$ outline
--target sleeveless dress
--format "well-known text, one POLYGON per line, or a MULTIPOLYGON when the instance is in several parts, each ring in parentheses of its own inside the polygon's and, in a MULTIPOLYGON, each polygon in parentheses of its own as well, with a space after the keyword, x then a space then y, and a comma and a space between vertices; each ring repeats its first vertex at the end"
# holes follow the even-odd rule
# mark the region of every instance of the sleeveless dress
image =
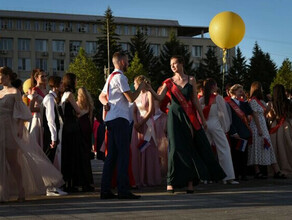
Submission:
MULTIPOLYGON (((171 92, 171 103, 168 108, 168 114, 167 127, 169 143, 168 169, 167 180, 167 184, 177 187, 186 187, 189 181, 193 181, 194 184, 198 184, 200 180, 222 180, 226 175, 216 160, 211 149, 209 142, 203 129, 195 130, 192 125, 188 117, 175 96, 171 92)), ((191 97, 193 93, 193 86, 188 82, 181 90, 182 93, 188 101, 191 97)))
POLYGON ((34 138, 29 134, 28 130, 24 127, 22 139, 17 136, 18 126, 18 119, 25 120, 25 121, 30 120, 32 116, 27 106, 22 102, 20 94, 9 94, 0 99, 0 176, 0 201, 8 201, 13 196, 17 196, 18 192, 17 183, 15 178, 12 172, 12 168, 7 159, 7 152, 14 153, 16 161, 13 163, 18 163, 21 169, 20 174, 22 183, 26 196, 33 195, 45 195, 46 191, 46 188, 50 186, 59 187, 64 183, 61 174, 52 164, 37 143, 34 138))
MULTIPOLYGON (((133 128, 132 133, 131 145, 132 159, 132 168, 135 181, 137 186, 152 186, 161 184, 161 170, 159 162, 159 155, 158 148, 156 144, 154 121, 152 115, 148 120, 143 126, 141 132, 137 132, 135 128, 133 128), (144 137, 148 129, 151 129, 152 135, 150 141, 148 142, 148 146, 142 153, 138 147, 138 146, 144 139, 144 137)), ((149 101, 146 93, 141 93, 135 101, 137 108, 137 121, 140 122, 147 113, 149 106, 149 101)))

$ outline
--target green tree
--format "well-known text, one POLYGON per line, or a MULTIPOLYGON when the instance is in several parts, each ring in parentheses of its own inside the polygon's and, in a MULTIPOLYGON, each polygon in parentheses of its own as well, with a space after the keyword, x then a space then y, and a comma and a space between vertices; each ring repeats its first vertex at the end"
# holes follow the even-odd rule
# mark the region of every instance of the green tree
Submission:
POLYGON ((158 63, 158 59, 154 55, 149 43, 147 41, 147 36, 145 35, 138 29, 137 33, 136 34, 132 39, 131 37, 131 41, 129 45, 130 46, 129 51, 129 59, 131 62, 136 54, 136 53, 140 60, 141 64, 143 64, 144 69, 146 70, 152 82, 154 79, 154 73, 157 73, 158 63))
POLYGON ((95 65, 91 58, 87 58, 85 50, 84 50, 81 46, 78 54, 75 58, 73 62, 71 62, 67 71, 76 74, 77 78, 77 88, 83 86, 89 91, 92 96, 94 100, 96 109, 98 109, 99 104, 98 97, 99 94, 102 89, 104 84, 104 80, 103 73, 100 72, 95 65))
POLYGON ((222 82, 222 74, 220 70, 220 65, 218 64, 218 60, 216 54, 215 56, 215 51, 214 49, 210 47, 205 55, 207 56, 201 60, 199 67, 196 72, 196 77, 199 79, 213 78, 217 83, 219 88, 221 88, 222 82))
POLYGON ((160 59, 160 73, 155 75, 155 77, 158 83, 161 84, 163 80, 172 76, 172 72, 170 68, 170 58, 175 55, 181 55, 184 59, 185 63, 184 68, 186 74, 190 75, 194 75, 193 62, 191 59, 191 54, 187 48, 177 39, 175 33, 171 32, 169 41, 165 42, 161 51, 159 61, 160 59))
POLYGON ((246 63, 246 58, 243 56, 241 51, 239 47, 237 47, 236 52, 236 56, 232 58, 232 66, 230 67, 226 82, 229 83, 236 84, 234 83, 243 84, 244 80, 248 73, 248 66, 246 63))
POLYGON ((273 88, 276 84, 282 84, 287 89, 291 89, 292 87, 292 64, 291 62, 288 58, 284 60, 281 67, 279 69, 276 75, 276 76, 271 84, 270 89, 271 92, 273 88))
POLYGON ((143 65, 140 61, 139 57, 138 56, 138 52, 136 52, 130 64, 130 65, 125 73, 126 77, 127 76, 129 83, 129 84, 133 84, 134 78, 139 75, 143 75, 147 77, 148 77, 147 71, 144 69, 143 65))
POLYGON ((103 71, 105 66, 107 67, 108 65, 108 58, 107 37, 107 33, 110 33, 109 34, 109 40, 110 58, 110 62, 111 64, 111 59, 114 53, 121 50, 121 48, 119 44, 118 45, 119 35, 115 33, 116 29, 116 25, 114 22, 114 16, 112 15, 112 11, 109 6, 105 12, 105 13, 102 30, 103 35, 99 37, 97 37, 97 51, 94 57, 94 61, 96 65, 100 71, 103 71), (109 31, 107 32, 107 26, 108 24, 108 29, 109 31))
POLYGON ((263 89, 265 94, 268 94, 270 86, 275 76, 276 76, 277 70, 275 63, 270 59, 270 55, 268 53, 264 53, 256 42, 254 47, 253 50, 253 55, 250 60, 250 64, 247 77, 244 80, 244 88, 248 91, 249 91, 251 83, 255 81, 258 81, 262 83, 263 89))

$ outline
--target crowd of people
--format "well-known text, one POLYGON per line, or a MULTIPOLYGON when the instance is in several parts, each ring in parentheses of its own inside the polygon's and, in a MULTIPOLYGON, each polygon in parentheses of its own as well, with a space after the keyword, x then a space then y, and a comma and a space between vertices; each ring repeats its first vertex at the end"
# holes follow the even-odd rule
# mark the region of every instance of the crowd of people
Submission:
POLYGON ((216 81, 210 78, 196 82, 195 77, 187 75, 184 70, 184 59, 180 56, 173 56, 170 60, 170 67, 174 76, 165 80, 156 92, 152 87, 150 80, 141 74, 134 79, 134 91, 131 90, 125 73, 128 67, 128 56, 122 52, 115 52, 112 59, 115 69, 108 77, 98 99, 103 106, 103 116, 96 119, 93 114, 94 105, 90 94, 84 87, 80 87, 75 97, 77 77, 74 73, 66 73, 63 78, 53 75, 48 79, 44 70, 36 69, 31 74, 31 87, 23 97, 28 97, 29 101, 21 100, 21 86, 15 80, 16 74, 8 67, 0 67, 0 84, 4 87, 0 92, 0 201, 7 201, 13 196, 17 196, 19 201, 24 201, 26 196, 44 194, 48 196, 64 195, 75 192, 91 192, 95 190, 93 180, 90 160, 94 158, 94 151, 98 159, 104 160, 100 194, 101 199, 137 199, 141 197, 132 193, 130 189, 163 185, 166 178, 166 191, 173 194, 177 188, 185 188, 187 193, 193 193, 195 186, 201 182, 208 183, 221 181, 225 184, 236 184, 248 180, 248 176, 253 175, 257 179, 265 179, 270 175, 277 179, 284 179, 292 177, 292 100, 287 96, 284 86, 279 84, 274 87, 271 96, 265 96, 260 82, 252 83, 249 93, 245 92, 241 84, 227 85, 225 98, 219 93, 216 81), (117 195, 111 190, 117 186, 117 195))

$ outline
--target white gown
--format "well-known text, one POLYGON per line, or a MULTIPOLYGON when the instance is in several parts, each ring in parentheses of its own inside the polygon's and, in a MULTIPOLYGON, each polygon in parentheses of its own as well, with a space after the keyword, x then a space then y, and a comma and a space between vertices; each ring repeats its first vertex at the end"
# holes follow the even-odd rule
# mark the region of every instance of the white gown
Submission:
POLYGON ((47 187, 52 186, 59 187, 64 184, 62 175, 52 164, 35 141, 35 138, 30 135, 24 126, 23 137, 20 139, 17 134, 18 128, 18 119, 25 120, 25 121, 31 119, 31 113, 26 105, 22 102, 20 94, 9 94, 0 99, 0 176, 0 201, 8 201, 13 196, 18 195, 18 189, 16 180, 11 170, 11 166, 7 159, 7 153, 12 151, 14 156, 15 155, 13 163, 18 163, 21 169, 21 181, 25 192, 25 196, 45 194, 47 187))

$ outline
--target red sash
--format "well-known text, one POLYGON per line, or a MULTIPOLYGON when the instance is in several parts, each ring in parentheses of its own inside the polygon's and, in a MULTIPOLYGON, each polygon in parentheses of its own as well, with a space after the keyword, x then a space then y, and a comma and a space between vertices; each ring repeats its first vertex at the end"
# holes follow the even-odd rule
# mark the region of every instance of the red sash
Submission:
POLYGON ((286 118, 284 117, 282 117, 275 127, 272 127, 269 131, 270 134, 272 134, 276 133, 278 129, 282 126, 286 118))
POLYGON ((208 119, 209 114, 211 107, 215 100, 216 96, 215 94, 211 94, 211 96, 210 96, 208 105, 205 105, 204 110, 203 108, 203 113, 206 120, 208 119))
POLYGON ((168 79, 163 82, 164 83, 165 83, 168 89, 176 98, 179 102, 181 106, 185 112, 192 124, 195 130, 197 130, 201 129, 201 125, 196 116, 196 110, 193 105, 190 99, 188 102, 177 86, 173 83, 171 79, 168 79))
MULTIPOLYGON (((116 74, 120 74, 120 72, 113 72, 110 76, 108 83, 107 92, 107 100, 108 102, 109 94, 109 89, 110 83, 112 79, 116 74)), ((106 128, 105 133, 105 137, 104 141, 105 147, 105 155, 107 155, 108 139, 108 131, 106 128)), ((103 110, 103 120, 105 120, 107 113, 108 112, 103 110)))
POLYGON ((263 109, 265 113, 266 110, 266 106, 259 100, 255 97, 254 96, 250 99, 255 100, 256 100, 256 101, 263 109))
POLYGON ((38 94, 44 98, 45 96, 41 90, 41 89, 37 87, 33 87, 32 91, 33 90, 36 91, 38 94))
POLYGON ((225 101, 230 105, 237 115, 247 127, 250 130, 247 118, 245 114, 239 107, 232 99, 227 100, 225 101))

